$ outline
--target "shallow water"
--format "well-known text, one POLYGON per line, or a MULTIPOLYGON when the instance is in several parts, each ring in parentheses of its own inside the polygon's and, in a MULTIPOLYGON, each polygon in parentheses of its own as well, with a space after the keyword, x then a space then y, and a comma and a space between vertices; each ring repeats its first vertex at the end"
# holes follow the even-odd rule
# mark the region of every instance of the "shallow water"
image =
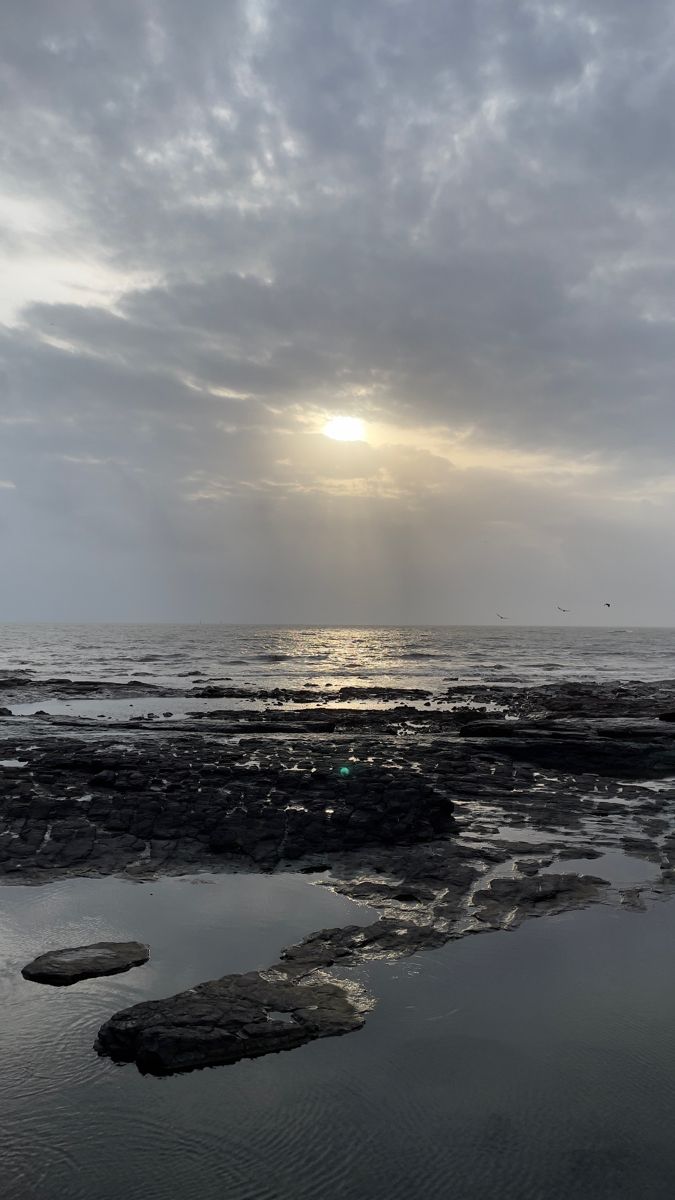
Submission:
POLYGON ((3 1138, 1 1196, 19 1200, 132 1196, 169 1197, 192 1194, 174 1187, 201 1163, 206 1191, 222 1174, 218 1150, 218 1114, 209 1112, 208 1090, 203 1094, 204 1071, 162 1091, 162 1081, 154 1088, 133 1069, 119 1068, 93 1054, 92 1045, 99 1025, 116 1010, 139 1001, 168 995, 222 974, 257 969, 277 961, 280 950, 320 926, 370 922, 372 912, 297 875, 202 875, 140 884, 113 878, 98 880, 74 879, 38 887, 0 886, 0 995, 4 1029, 0 1074, 3 1138), (42 950, 109 939, 137 939, 151 945, 150 963, 122 975, 86 981, 65 989, 26 982, 19 969, 42 950))
POLYGON ((618 851, 607 851, 596 859, 581 858, 577 859, 556 860, 550 866, 542 868, 542 874, 556 874, 563 872, 594 875, 608 881, 613 885, 619 887, 646 885, 657 882, 661 874, 659 865, 638 857, 618 851))
POLYGON ((661 903, 642 915, 605 907, 529 922, 513 933, 486 933, 398 963, 374 963, 357 972, 379 1001, 363 1031, 258 1060, 166 1079, 142 1078, 133 1066, 115 1067, 90 1051, 99 1023, 115 1009, 145 997, 162 995, 223 971, 255 968, 274 960, 281 946, 319 925, 370 919, 367 911, 299 877, 222 876, 135 885, 113 879, 1 890, 5 1045, 2 1064, 3 1196, 10 1200, 119 1200, 175 1200, 196 1196, 203 1200, 333 1200, 447 1200, 670 1200, 675 1190, 672 1106, 675 1096, 674 956, 675 906, 661 903), (17 971, 32 953, 51 944, 125 935, 151 940, 151 963, 124 975, 57 990, 24 982, 17 971))

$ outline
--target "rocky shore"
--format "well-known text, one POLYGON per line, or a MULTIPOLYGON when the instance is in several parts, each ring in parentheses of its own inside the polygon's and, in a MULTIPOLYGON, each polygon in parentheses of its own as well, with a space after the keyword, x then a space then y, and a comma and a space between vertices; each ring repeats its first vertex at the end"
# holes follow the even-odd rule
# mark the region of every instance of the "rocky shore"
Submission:
MULTIPOLYGON (((0 718, 0 873, 7 882, 37 882, 65 875, 123 873, 137 878, 202 869, 328 872, 320 881, 378 912, 373 925, 318 931, 284 953, 261 977, 229 977, 192 989, 190 996, 140 1005, 111 1019, 99 1036, 98 1051, 162 1072, 227 1061, 358 1027, 367 1006, 348 999, 345 982, 329 981, 345 1001, 318 1002, 311 1022, 304 1017, 306 989, 323 987, 325 970, 375 957, 398 957, 485 929, 512 928, 525 919, 597 902, 644 906, 645 897, 669 895, 675 877, 675 682, 559 686, 540 688, 458 688, 432 697, 379 688, 341 696, 254 694, 255 706, 230 709, 219 704, 181 717, 98 719, 36 713, 0 718), (603 874, 565 867, 619 850, 643 861, 650 886, 622 889, 603 874), (266 995, 272 984, 290 990, 282 1003, 266 995), (271 1009, 290 1017, 269 1019, 271 1009)), ((5 678, 6 698, 40 683, 5 678)), ((71 697, 80 684, 56 680, 48 683, 71 697)))

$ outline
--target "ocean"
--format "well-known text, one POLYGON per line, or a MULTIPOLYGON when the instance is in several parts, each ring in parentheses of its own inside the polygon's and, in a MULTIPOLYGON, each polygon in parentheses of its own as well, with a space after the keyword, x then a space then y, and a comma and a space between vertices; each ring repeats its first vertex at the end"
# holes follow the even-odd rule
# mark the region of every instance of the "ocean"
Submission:
POLYGON ((124 681, 133 678, 180 689, 209 682, 261 687, 296 687, 309 683, 321 687, 378 685, 426 688, 437 691, 452 683, 475 683, 536 685, 571 680, 663 679, 671 676, 675 667, 675 629, 644 628, 468 626, 463 627, 311 628, 216 625, 57 625, 0 623, 0 669, 30 671, 36 678, 57 676, 124 681))

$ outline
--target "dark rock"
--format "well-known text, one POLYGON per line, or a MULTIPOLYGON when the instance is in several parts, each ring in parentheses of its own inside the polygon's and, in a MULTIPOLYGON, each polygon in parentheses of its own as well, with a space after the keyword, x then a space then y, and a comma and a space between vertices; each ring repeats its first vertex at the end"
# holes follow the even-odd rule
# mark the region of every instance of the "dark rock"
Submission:
POLYGON ((636 887, 620 890, 620 901, 621 905, 634 911, 646 911, 647 906, 642 898, 642 888, 636 887))
POLYGON ((18 672, 0 677, 0 689, 19 702, 31 702, 38 699, 55 698, 80 698, 84 697, 113 698, 136 696, 170 696, 183 693, 179 689, 162 687, 133 679, 122 683, 105 680, 75 680, 68 678, 58 678, 36 679, 29 675, 18 672))
POLYGON ((571 907, 583 906, 599 898, 599 889, 609 887, 609 882, 599 877, 569 873, 541 875, 534 877, 493 879, 487 888, 476 891, 472 897, 476 915, 480 919, 498 927, 515 927, 525 916, 532 916, 546 910, 559 912, 571 907))
POLYGON ((340 688, 337 694, 339 700, 343 701, 373 699, 389 701, 400 700, 426 700, 431 694, 428 690, 413 688, 390 687, 384 686, 357 686, 347 685, 340 688))
MULTIPOLYGON (((514 864, 517 869, 524 875, 529 876, 537 875, 540 869, 540 861, 534 860, 516 860, 514 864)), ((547 863, 551 860, 547 859, 543 862, 547 863)))
MULTIPOLYGON (((613 846, 660 863, 664 895, 675 887, 675 788, 646 789, 641 782, 675 775, 674 733, 655 716, 675 711, 675 682, 553 685, 544 688, 452 686, 441 710, 428 710, 428 693, 381 688, 324 689, 320 698, 307 688, 248 691, 205 679, 202 693, 230 698, 251 695, 269 707, 195 713, 174 723, 130 720, 83 723, 66 716, 21 721, 22 737, 3 737, 0 757, 28 761, 26 769, 0 771, 0 873, 15 881, 123 870, 133 876, 207 868, 330 870, 329 886, 375 910, 370 925, 317 931, 284 952, 284 961, 262 975, 228 976, 164 1001, 149 1002, 114 1016, 99 1032, 98 1051, 160 1073, 255 1056, 360 1026, 364 1003, 314 974, 336 963, 356 964, 368 958, 399 958, 468 934, 513 927, 530 918, 605 900, 618 904, 618 892, 596 876, 540 873, 555 858, 596 857, 613 846), (348 703, 368 697, 387 704, 324 710, 324 701, 348 703), (487 883, 479 877, 499 863, 506 875, 487 883), (307 708, 278 712, 289 701, 307 708)), ((22 674, 10 678, 18 696, 44 687, 22 674)), ((52 680, 46 695, 68 694, 77 682, 52 680)), ((640 906, 640 889, 624 889, 623 905, 640 906)))
POLYGON ((594 860, 602 857, 604 852, 596 848, 587 846, 576 846, 572 845, 560 849, 557 853, 558 860, 579 859, 583 859, 594 860))
POLYGON ((149 957, 149 949, 145 944, 133 942, 101 942, 89 945, 46 952, 33 960, 22 969, 22 975, 28 980, 60 986, 69 985, 84 979, 121 973, 146 962, 149 957))
POLYGON ((217 685, 206 685, 200 688, 193 688, 188 694, 196 698, 246 698, 250 699, 256 696, 255 690, 243 687, 225 687, 217 685))
POLYGON ((161 1075, 230 1063, 292 1048, 319 1038, 344 1034, 360 1028, 365 1020, 365 1002, 360 1003, 338 984, 321 982, 299 983, 275 975, 273 970, 264 975, 258 972, 228 976, 202 984, 167 999, 144 1002, 117 1013, 100 1028, 95 1045, 97 1052, 119 1062, 135 1062, 142 1073, 161 1075))
MULTIPOLYGON (((93 720, 81 736, 72 717, 33 722, 27 717, 21 738, 5 738, 0 757, 28 760, 26 769, 0 771, 0 872, 42 879, 62 873, 173 869, 200 861, 204 866, 241 864, 261 870, 335 863, 345 853, 361 852, 361 865, 380 846, 392 857, 396 849, 452 840, 460 828, 479 840, 483 865, 510 857, 564 852, 559 836, 577 830, 577 840, 595 839, 602 821, 601 846, 616 844, 625 828, 626 800, 635 799, 632 813, 669 820, 675 792, 644 795, 638 783, 617 785, 616 779, 654 779, 675 772, 673 734, 653 714, 675 709, 675 683, 558 685, 544 688, 453 686, 454 711, 426 711, 424 694, 383 688, 323 692, 331 700, 408 698, 418 704, 325 711, 315 703, 293 714, 227 709, 160 724, 93 720), (539 843, 521 841, 519 826, 541 835, 539 843), (502 713, 481 711, 487 702, 501 704, 502 713), (515 826, 512 842, 502 827, 515 826)), ((378 906, 432 903, 405 868, 376 899, 378 906), (395 900, 391 887, 420 900, 395 900)), ((42 686, 23 672, 4 675, 15 687, 42 686)), ((267 698, 285 700, 313 690, 273 688, 267 698)), ((204 686, 228 691, 221 680, 204 680, 204 686)), ((52 680, 55 689, 74 681, 52 680)))
POLYGON ((383 918, 368 926, 348 926, 322 930, 312 934, 296 945, 285 949, 282 954, 282 959, 307 971, 312 971, 351 959, 401 958, 421 950, 442 946, 448 939, 448 934, 428 924, 415 924, 388 918, 383 918))
MULTIPOLYGON (((494 737, 498 738, 514 736, 522 736, 523 727, 519 721, 508 722, 504 719, 500 720, 490 719, 492 720, 472 720, 460 728, 460 735, 466 737, 494 737)), ((527 733, 533 733, 532 726, 528 726, 527 733)))
POLYGON ((626 853, 653 862, 659 862, 661 853, 658 844, 647 838, 643 838, 630 835, 625 835, 620 838, 620 844, 626 853))

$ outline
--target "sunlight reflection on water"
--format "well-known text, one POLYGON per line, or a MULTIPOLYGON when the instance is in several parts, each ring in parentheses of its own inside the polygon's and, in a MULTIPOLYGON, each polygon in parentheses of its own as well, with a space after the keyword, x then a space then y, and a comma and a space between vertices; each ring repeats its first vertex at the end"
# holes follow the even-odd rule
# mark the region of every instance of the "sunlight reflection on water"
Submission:
POLYGON ((87 626, 7 624, 0 626, 0 665, 6 669, 28 669, 40 677, 66 674, 78 678, 139 679, 183 687, 210 682, 318 688, 371 684, 444 690, 450 683, 540 683, 571 679, 651 679, 669 677, 675 649, 675 630, 648 629, 622 632, 607 629, 454 627, 348 628, 295 628, 212 625, 95 625, 87 626))

